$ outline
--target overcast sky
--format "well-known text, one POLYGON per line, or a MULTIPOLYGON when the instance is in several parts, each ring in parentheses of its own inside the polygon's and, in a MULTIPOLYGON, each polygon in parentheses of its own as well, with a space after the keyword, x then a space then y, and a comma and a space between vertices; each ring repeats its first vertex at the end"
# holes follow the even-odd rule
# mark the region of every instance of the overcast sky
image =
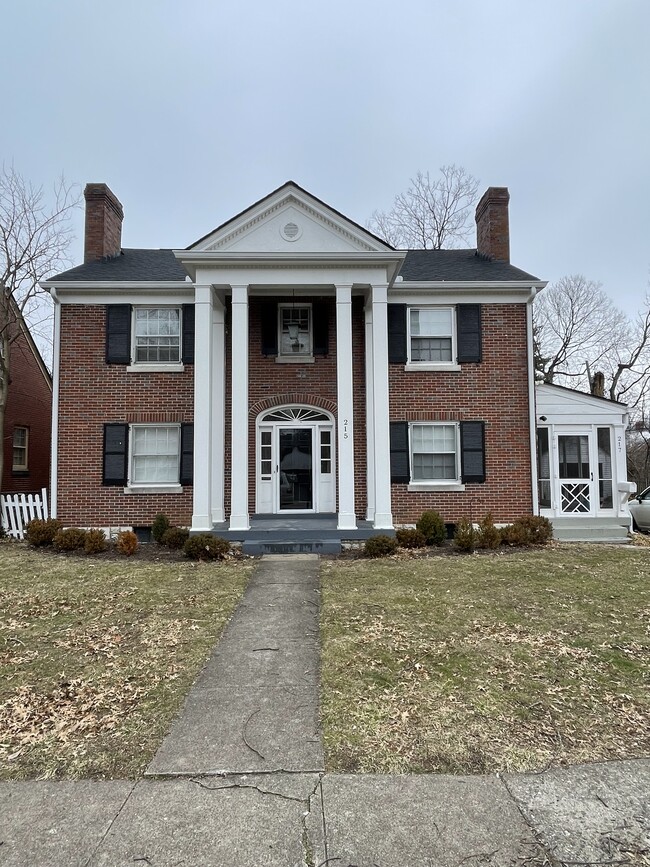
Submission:
MULTIPOLYGON (((48 184, 62 171, 70 182, 107 182, 125 206, 123 247, 184 247, 290 178, 363 225, 375 208, 386 209, 418 170, 435 172, 444 164, 461 164, 486 186, 510 187, 511 262, 549 282, 575 272, 597 281, 630 314, 644 303, 650 271, 650 0, 326 0, 243 0, 239 2, 150 0, 94 2, 87 0, 23 0, 2 5, 3 100, 0 155, 31 181, 48 184)), ((79 212, 72 259, 82 261, 83 216, 79 212)))

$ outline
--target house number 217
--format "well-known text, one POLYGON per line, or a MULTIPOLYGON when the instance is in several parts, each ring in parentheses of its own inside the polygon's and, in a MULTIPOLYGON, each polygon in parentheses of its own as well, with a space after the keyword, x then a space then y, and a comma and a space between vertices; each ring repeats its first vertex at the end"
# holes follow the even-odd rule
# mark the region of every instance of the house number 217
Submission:
POLYGON ((349 438, 348 430, 348 426, 349 422, 348 419, 343 419, 343 438, 345 439, 349 438))

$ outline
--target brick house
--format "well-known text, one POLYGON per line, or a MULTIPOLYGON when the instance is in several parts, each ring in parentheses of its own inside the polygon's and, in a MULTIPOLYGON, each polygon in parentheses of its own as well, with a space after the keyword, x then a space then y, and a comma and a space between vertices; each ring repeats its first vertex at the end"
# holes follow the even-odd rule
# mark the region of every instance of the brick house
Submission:
POLYGON ((22 317, 17 313, 18 336, 12 341, 10 361, 11 366, 3 433, 3 473, 1 489, 3 493, 37 492, 49 486, 52 403, 52 378, 22 317))
POLYGON ((535 394, 532 359, 532 300, 545 283, 510 264, 507 188, 489 188, 476 208, 477 249, 400 252, 290 181, 183 250, 122 249, 122 205, 103 183, 86 186, 85 263, 46 282, 56 302, 53 509, 66 525, 148 527, 158 511, 196 531, 216 531, 233 539, 330 540, 333 544, 415 522, 424 509, 437 509, 449 524, 464 516, 478 519, 490 511, 498 522, 539 511, 535 461, 535 394))

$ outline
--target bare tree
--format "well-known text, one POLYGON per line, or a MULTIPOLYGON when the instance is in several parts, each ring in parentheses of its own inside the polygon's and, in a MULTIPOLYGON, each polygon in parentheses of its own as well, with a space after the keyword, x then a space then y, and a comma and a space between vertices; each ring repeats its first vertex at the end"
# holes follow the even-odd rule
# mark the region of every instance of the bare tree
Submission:
MULTIPOLYGON (((0 174, 0 433, 4 444, 4 422, 11 371, 11 349, 26 323, 38 331, 50 314, 45 300, 49 298, 39 285, 40 280, 68 265, 67 252, 72 239, 71 217, 73 209, 79 206, 79 195, 76 187, 67 184, 62 177, 54 186, 52 204, 48 204, 42 187, 35 187, 24 179, 12 166, 3 165, 0 174)), ((3 476, 3 449, 0 447, 0 490, 3 476)))
POLYGON ((407 191, 396 195, 392 209, 386 212, 374 211, 367 227, 376 234, 386 239, 391 245, 401 248, 434 249, 451 248, 467 242, 472 230, 472 213, 477 197, 479 181, 461 167, 449 165, 441 167, 438 180, 418 171, 407 191))
POLYGON ((633 321, 614 305, 598 283, 587 279, 582 275, 572 275, 563 278, 540 294, 534 303, 534 337, 535 365, 538 376, 546 382, 590 388, 598 371, 605 375, 607 397, 625 403, 633 408, 643 400, 650 384, 650 299, 646 299, 644 310, 633 321))

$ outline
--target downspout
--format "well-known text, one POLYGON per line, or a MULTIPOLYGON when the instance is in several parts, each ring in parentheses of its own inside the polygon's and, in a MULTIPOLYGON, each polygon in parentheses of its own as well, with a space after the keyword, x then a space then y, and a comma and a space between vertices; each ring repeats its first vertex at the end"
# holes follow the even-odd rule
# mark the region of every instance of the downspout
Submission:
POLYGON ((530 293, 526 301, 527 333, 527 354, 529 397, 529 418, 530 442, 532 497, 533 515, 539 515, 539 500, 537 482, 536 426, 536 403, 534 357, 533 326, 533 317, 532 304, 538 290, 536 287, 531 287, 530 293))
POLYGON ((58 439, 59 417, 58 413, 59 405, 60 332, 61 318, 61 304, 53 286, 47 289, 54 302, 53 366, 52 381, 52 407, 51 442, 50 494, 49 515, 52 519, 57 517, 58 481, 58 439))

